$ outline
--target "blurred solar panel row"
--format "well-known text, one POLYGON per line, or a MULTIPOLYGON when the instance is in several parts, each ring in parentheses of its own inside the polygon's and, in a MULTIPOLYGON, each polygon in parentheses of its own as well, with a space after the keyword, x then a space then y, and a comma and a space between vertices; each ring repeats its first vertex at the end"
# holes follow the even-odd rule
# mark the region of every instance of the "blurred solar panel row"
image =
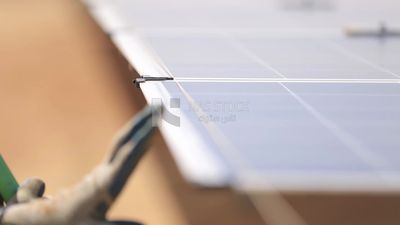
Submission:
POLYGON ((277 1, 251 0, 188 1, 178 0, 117 1, 89 0, 88 4, 92 13, 104 30, 108 32, 116 45, 141 76, 173 77, 173 81, 146 82, 140 85, 149 103, 159 99, 163 101, 172 117, 177 116, 178 120, 165 119, 161 129, 183 174, 191 182, 206 186, 230 186, 244 190, 264 190, 269 189, 297 191, 322 190, 326 191, 353 190, 391 191, 400 188, 400 62, 400 3, 393 0, 378 1, 288 0, 277 1))

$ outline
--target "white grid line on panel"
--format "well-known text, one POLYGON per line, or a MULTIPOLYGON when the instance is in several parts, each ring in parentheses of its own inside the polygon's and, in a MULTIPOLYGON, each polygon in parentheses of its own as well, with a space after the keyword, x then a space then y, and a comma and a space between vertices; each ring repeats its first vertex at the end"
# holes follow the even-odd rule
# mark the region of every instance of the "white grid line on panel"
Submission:
MULTIPOLYGON (((246 83, 250 82, 273 83, 378 83, 396 83, 400 84, 400 79, 315 79, 311 78, 307 79, 283 78, 248 78, 244 77, 240 78, 208 78, 210 77, 205 78, 183 77, 175 77, 173 81, 180 82, 216 82, 214 83, 223 82, 241 82, 246 83)), ((172 82, 171 80, 167 82, 172 82)))
POLYGON ((388 162, 378 155, 371 151, 364 145, 344 129, 339 126, 326 117, 293 91, 283 84, 280 85, 287 91, 310 113, 323 125, 335 135, 348 149, 352 151, 356 154, 369 165, 374 169, 377 169, 383 166, 388 165, 388 162))
POLYGON ((335 50, 339 51, 344 54, 354 59, 371 67, 382 72, 389 74, 395 77, 400 78, 400 75, 397 74, 377 64, 372 62, 358 54, 349 50, 345 48, 339 44, 331 40, 327 39, 326 40, 329 46, 330 46, 335 50))

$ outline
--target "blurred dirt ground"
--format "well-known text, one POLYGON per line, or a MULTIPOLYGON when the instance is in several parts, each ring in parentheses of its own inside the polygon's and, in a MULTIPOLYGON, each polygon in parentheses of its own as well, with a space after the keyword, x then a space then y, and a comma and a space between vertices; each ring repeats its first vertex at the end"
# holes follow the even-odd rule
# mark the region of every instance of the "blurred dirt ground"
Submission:
MULTIPOLYGON (((103 159, 113 135, 144 103, 140 92, 133 90, 126 64, 108 39, 90 17, 82 4, 76 1, 63 0, 17 1, 0 1, 0 151, 20 181, 29 176, 39 176, 47 182, 47 194, 53 194, 65 187, 71 186, 103 159)), ((179 207, 169 192, 171 187, 167 183, 163 169, 158 165, 154 151, 150 151, 145 157, 119 200, 112 210, 110 216, 114 218, 136 219, 148 224, 169 224, 177 225, 186 223, 180 212, 179 207)))

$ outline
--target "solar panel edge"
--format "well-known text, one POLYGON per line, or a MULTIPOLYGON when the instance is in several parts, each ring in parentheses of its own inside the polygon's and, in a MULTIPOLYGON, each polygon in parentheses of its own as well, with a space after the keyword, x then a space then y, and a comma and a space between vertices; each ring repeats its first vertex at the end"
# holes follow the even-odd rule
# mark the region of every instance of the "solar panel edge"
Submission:
MULTIPOLYGON (((215 156, 211 151, 212 147, 207 144, 201 135, 197 132, 183 113, 178 114, 180 121, 179 125, 170 123, 164 119, 161 124, 160 129, 169 148, 174 157, 179 168, 185 178, 192 183, 200 186, 213 187, 224 187, 229 186, 232 182, 232 175, 225 162, 221 161, 221 158, 215 156)), ((140 86, 148 104, 150 104, 155 100, 161 100, 165 105, 171 97, 169 92, 168 93, 161 83, 147 83, 140 86)))

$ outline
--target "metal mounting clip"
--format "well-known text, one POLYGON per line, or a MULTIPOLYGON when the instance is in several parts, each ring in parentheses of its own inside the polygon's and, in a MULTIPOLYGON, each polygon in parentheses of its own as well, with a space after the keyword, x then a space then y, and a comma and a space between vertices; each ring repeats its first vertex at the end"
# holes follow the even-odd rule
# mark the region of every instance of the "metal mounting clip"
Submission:
POLYGON ((158 81, 173 80, 173 78, 171 77, 159 77, 145 76, 141 76, 133 80, 133 82, 137 88, 140 88, 140 84, 143 83, 147 82, 148 81, 158 81))
POLYGON ((346 29, 346 34, 351 37, 374 37, 384 39, 382 38, 396 37, 400 37, 400 30, 393 28, 391 28, 387 27, 385 23, 381 23, 378 27, 374 29, 350 28, 346 29))

